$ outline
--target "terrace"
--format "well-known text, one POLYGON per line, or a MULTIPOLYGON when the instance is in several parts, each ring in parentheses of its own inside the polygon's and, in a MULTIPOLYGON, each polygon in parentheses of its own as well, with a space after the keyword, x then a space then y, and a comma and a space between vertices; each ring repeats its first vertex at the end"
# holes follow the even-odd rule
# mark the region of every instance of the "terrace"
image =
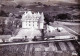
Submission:
POLYGON ((75 49, 73 44, 69 41, 60 41, 48 42, 44 41, 46 42, 43 41, 41 42, 36 42, 26 43, 28 42, 24 43, 20 43, 16 44, 18 43, 12 43, 14 44, 10 43, 6 44, 8 45, 4 44, 5 45, 1 44, 0 45, 0 52, 1 56, 27 56, 25 55, 30 56, 41 56, 45 55, 52 56, 52 55, 57 56, 61 56, 59 55, 63 56, 61 55, 66 56, 76 55, 77 56, 77 53, 75 49), (73 53, 74 53, 74 54, 73 55, 73 53))

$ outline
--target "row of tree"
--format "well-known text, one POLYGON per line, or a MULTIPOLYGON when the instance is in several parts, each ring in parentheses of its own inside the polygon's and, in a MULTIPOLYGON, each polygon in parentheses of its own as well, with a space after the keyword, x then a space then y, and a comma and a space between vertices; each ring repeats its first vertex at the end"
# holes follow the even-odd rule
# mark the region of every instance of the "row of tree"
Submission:
POLYGON ((62 13, 64 14, 59 14, 55 16, 51 16, 47 14, 45 14, 45 19, 44 19, 47 25, 48 24, 50 23, 48 22, 53 22, 58 20, 62 21, 63 20, 72 20, 73 18, 73 16, 71 14, 65 13, 66 14, 62 13))
POLYGON ((11 17, 7 17, 7 19, 5 18, 6 19, 1 19, 0 17, 0 26, 1 32, 0 30, 0 35, 9 35, 13 34, 16 30, 17 29, 21 27, 21 20, 16 18, 11 17))

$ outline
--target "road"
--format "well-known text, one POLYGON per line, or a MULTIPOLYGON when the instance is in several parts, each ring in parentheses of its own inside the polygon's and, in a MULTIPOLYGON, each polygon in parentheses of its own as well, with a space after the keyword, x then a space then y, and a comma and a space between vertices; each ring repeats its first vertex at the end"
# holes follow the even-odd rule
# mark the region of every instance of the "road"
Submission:
POLYGON ((43 41, 35 41, 23 42, 10 42, 6 43, 8 42, 2 43, 0 43, 0 46, 5 46, 10 45, 14 45, 27 44, 36 44, 43 43, 47 43, 57 41, 55 42, 63 41, 67 41, 76 40, 74 39, 65 39, 59 40, 53 39, 55 40, 43 41))

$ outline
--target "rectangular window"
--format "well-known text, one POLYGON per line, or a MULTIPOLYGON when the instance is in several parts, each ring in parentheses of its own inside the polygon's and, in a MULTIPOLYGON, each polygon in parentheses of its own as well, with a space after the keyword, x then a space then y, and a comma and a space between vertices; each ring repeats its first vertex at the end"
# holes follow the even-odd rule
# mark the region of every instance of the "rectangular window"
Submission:
POLYGON ((29 25, 30 27, 30 24, 29 25))
POLYGON ((34 24, 33 25, 34 27, 34 24))
POLYGON ((38 27, 38 24, 37 25, 38 27))

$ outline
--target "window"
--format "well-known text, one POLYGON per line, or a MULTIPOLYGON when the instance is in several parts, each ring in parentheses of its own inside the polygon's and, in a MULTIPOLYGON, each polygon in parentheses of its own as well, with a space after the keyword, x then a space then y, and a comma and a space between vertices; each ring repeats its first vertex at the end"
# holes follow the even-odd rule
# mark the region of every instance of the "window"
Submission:
POLYGON ((33 25, 34 27, 34 24, 33 25))
POLYGON ((30 24, 29 25, 30 27, 30 24))
POLYGON ((38 27, 38 22, 37 25, 38 27))

